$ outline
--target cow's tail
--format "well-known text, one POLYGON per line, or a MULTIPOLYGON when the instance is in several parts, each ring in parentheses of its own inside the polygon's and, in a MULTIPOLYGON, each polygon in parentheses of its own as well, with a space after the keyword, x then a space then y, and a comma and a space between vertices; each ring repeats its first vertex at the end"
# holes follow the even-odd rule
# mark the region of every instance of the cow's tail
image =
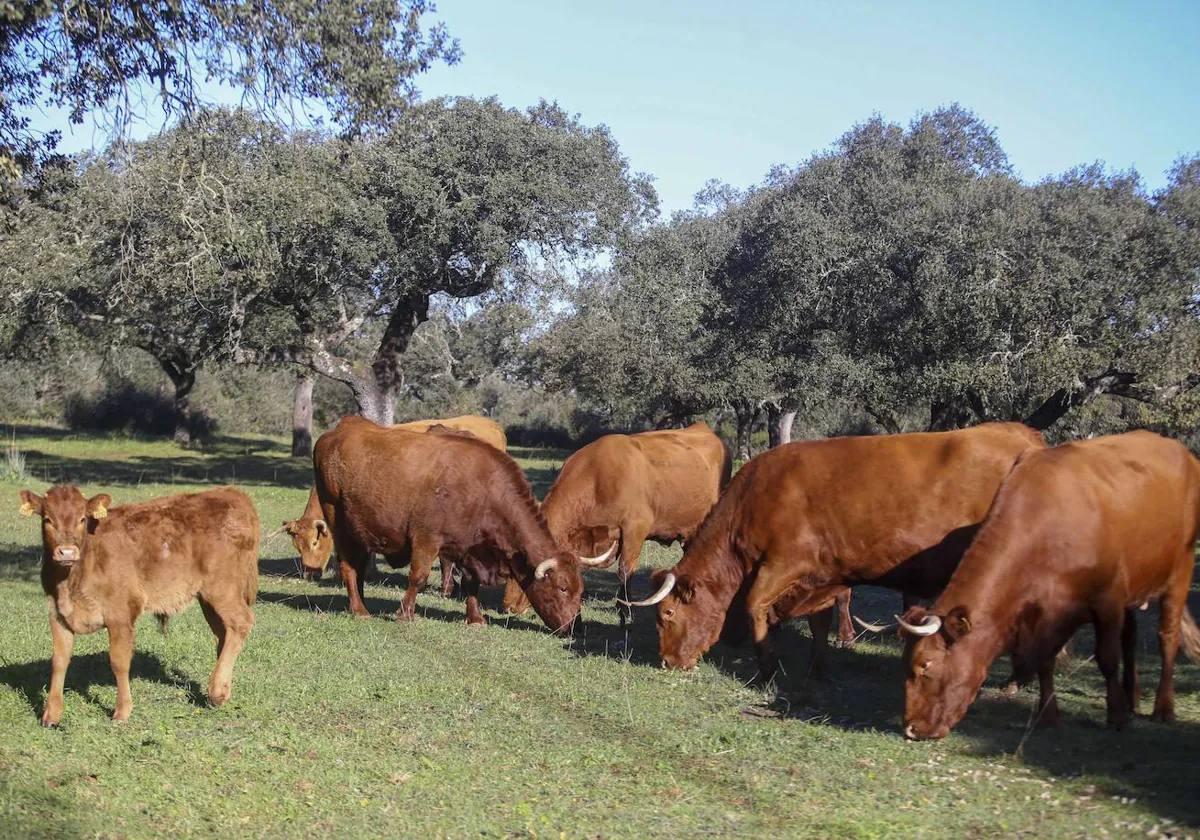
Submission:
POLYGON ((167 634, 170 616, 164 613, 162 614, 156 614, 155 617, 158 623, 160 633, 165 637, 167 634))
POLYGON ((1200 630, 1189 610, 1185 607, 1182 613, 1181 622, 1181 647, 1184 654, 1189 660, 1195 663, 1200 663, 1200 630))

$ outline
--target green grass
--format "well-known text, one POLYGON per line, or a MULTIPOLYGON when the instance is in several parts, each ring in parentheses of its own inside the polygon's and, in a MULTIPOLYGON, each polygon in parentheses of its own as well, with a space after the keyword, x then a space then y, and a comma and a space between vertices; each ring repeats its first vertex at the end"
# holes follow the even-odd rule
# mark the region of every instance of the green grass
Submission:
MULTIPOLYGON (((1059 676, 1064 723, 1057 731, 1027 731, 1032 693, 1009 700, 998 695, 1002 667, 956 733, 940 743, 908 745, 898 734, 902 695, 897 643, 869 640, 832 656, 830 683, 804 679, 808 641, 796 626, 778 631, 786 672, 778 698, 743 686, 755 669, 750 651, 717 648, 694 674, 658 670, 653 622, 647 614, 626 634, 615 624, 612 572, 589 573, 583 615, 586 631, 570 645, 547 634, 535 620, 498 615, 499 591, 487 593, 489 627, 466 628, 462 604, 429 591, 418 600, 421 619, 408 625, 390 621, 405 581, 403 573, 378 571, 368 586, 368 606, 382 617, 359 621, 346 616, 344 592, 331 581, 303 582, 294 575, 290 542, 280 536, 264 544, 257 624, 236 669, 233 700, 218 711, 204 707, 202 691, 213 663, 213 639, 196 607, 175 619, 166 638, 147 620, 140 623, 133 671, 134 713, 126 725, 108 721, 115 699, 104 633, 79 638, 69 675, 62 728, 46 731, 36 724, 50 668, 45 602, 37 582, 37 526, 17 513, 16 490, 66 479, 113 495, 116 504, 235 480, 255 498, 266 531, 302 511, 311 467, 272 438, 224 438, 207 450, 182 451, 167 443, 74 436, 54 429, 16 428, 32 479, 0 482, 0 599, 5 615, 0 661, 0 836, 361 835, 613 836, 766 835, 828 837, 1034 835, 1041 836, 1135 836, 1200 824, 1200 668, 1186 664, 1178 675, 1180 722, 1169 727, 1141 718, 1124 734, 1105 731, 1099 677, 1083 651, 1059 676)), ((856 612, 878 620, 896 610, 899 596, 865 589, 856 594, 856 612)), ((563 453, 516 451, 542 493, 563 453)), ((1158 671, 1149 619, 1143 625, 1143 685, 1150 689, 1158 671)), ((649 566, 674 563, 679 550, 652 547, 649 566)))

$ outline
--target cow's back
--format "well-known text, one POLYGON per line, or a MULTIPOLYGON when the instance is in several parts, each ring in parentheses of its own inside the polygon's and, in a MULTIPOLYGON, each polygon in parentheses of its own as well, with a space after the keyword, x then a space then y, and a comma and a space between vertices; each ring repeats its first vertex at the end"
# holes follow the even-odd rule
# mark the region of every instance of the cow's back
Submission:
POLYGON ((868 581, 936 546, 982 521, 1003 480, 1023 451, 1044 446, 1038 433, 1019 424, 987 424, 967 430, 870 437, 852 437, 791 443, 754 458, 734 480, 728 493, 736 493, 741 520, 752 552, 785 551, 800 544, 818 553, 833 571, 852 581, 868 581))
MULTIPOLYGON (((1200 463, 1182 444, 1147 431, 1137 432, 1069 443, 1050 449, 1025 453, 1000 490, 975 543, 964 560, 963 577, 968 579, 976 566, 993 565, 1005 556, 1021 561, 1036 554, 1059 575, 1087 587, 1109 587, 1115 579, 1136 592, 1140 577, 1159 579, 1184 555, 1191 554, 1200 526, 1200 463)), ((1091 597, 1084 590, 1078 596, 1091 597)))
POLYGON ((450 429, 471 434, 502 452, 507 452, 507 438, 502 426, 494 420, 478 415, 464 415, 450 418, 418 420, 397 424, 392 427, 416 432, 424 432, 433 426, 440 425, 450 429))

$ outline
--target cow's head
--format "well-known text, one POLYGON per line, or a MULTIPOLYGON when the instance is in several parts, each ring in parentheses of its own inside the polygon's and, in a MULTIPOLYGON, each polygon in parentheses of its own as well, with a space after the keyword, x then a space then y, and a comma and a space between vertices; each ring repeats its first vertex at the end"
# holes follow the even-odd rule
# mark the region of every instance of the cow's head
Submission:
POLYGON ((597 556, 584 556, 560 549, 551 557, 540 561, 522 583, 524 592, 533 608, 548 626, 557 633, 568 633, 579 613, 583 589, 583 583, 580 571, 582 566, 602 566, 610 563, 618 548, 615 541, 604 554, 597 556))
POLYGON ((579 563, 576 557, 569 552, 559 551, 554 556, 540 560, 522 582, 524 592, 533 608, 551 630, 561 634, 569 634, 580 610, 583 586, 579 563))
POLYGON ((728 604, 722 604, 710 587, 698 583, 686 574, 679 574, 673 570, 658 570, 651 576, 656 592, 646 599, 630 602, 618 600, 629 606, 658 606, 657 622, 662 666, 688 670, 695 667, 699 659, 721 636, 728 604))
POLYGON ((915 740, 943 738, 961 720, 984 682, 990 661, 971 645, 972 625, 965 607, 954 607, 943 617, 914 605, 901 619, 901 631, 908 638, 903 659, 906 671, 905 696, 905 737, 915 740))
POLYGON ((293 543, 300 556, 304 577, 311 579, 319 579, 328 565, 333 549, 333 539, 327 523, 321 519, 305 518, 282 522, 284 530, 292 537, 293 543))
POLYGON ((89 499, 85 498, 77 487, 72 485, 60 485, 51 488, 43 497, 25 489, 20 492, 21 503, 20 512, 26 516, 40 516, 42 523, 42 534, 45 559, 65 567, 72 567, 81 559, 89 536, 94 530, 98 522, 106 517, 112 501, 108 494, 100 494, 89 499))

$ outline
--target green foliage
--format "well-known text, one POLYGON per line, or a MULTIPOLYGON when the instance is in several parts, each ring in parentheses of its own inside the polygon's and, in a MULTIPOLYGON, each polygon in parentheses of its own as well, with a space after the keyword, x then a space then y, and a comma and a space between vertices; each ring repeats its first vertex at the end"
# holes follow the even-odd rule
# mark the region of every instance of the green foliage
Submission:
POLYGON ((147 93, 159 99, 165 114, 191 116, 204 105, 199 80, 215 81, 240 90, 265 113, 284 115, 314 100, 324 103, 336 124, 355 131, 390 124, 414 96, 414 77, 439 60, 456 62, 461 52, 441 23, 428 24, 435 5, 427 0, 326 0, 320 4, 299 0, 259 3, 186 0, 157 5, 118 0, 78 3, 0 1, 0 171, 0 185, 9 182, 19 166, 26 167, 56 146, 59 136, 34 131, 27 113, 43 104, 65 107, 76 125, 94 111, 109 115, 118 133, 130 119, 141 115, 137 99, 147 93))

